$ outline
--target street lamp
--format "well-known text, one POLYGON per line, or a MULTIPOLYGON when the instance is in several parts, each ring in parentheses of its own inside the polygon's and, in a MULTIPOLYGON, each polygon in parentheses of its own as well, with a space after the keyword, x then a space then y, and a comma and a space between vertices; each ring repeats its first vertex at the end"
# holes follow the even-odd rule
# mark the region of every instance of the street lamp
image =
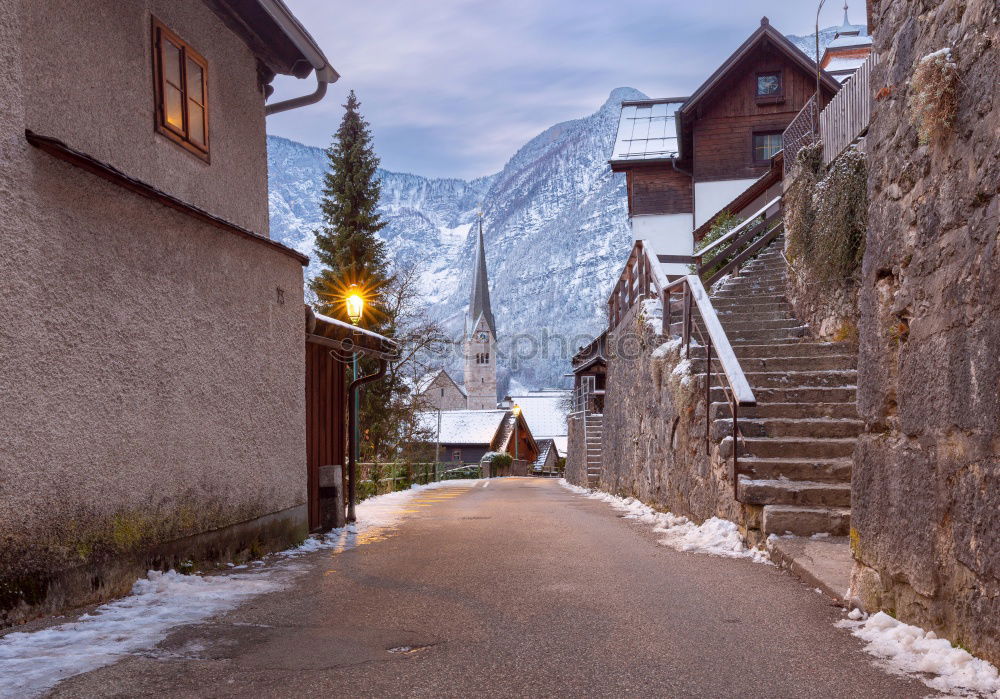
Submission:
POLYGON ((514 460, 517 461, 519 457, 519 442, 518 427, 519 417, 521 413, 521 409, 519 405, 515 404, 512 408, 512 412, 515 422, 515 433, 514 431, 515 439, 515 451, 514 460))
POLYGON ((358 325, 361 319, 363 313, 365 302, 364 298, 361 294, 356 284, 352 284, 345 299, 346 312, 353 325, 358 325))
MULTIPOLYGON (((348 317, 353 325, 358 326, 364 310, 365 300, 360 290, 356 284, 352 284, 349 288, 344 300, 348 317)), ((359 391, 355 391, 353 401, 350 407, 353 426, 351 437, 352 442, 349 456, 353 467, 358 461, 359 449, 359 391)), ((350 475, 352 491, 350 495, 348 507, 348 520, 353 522, 355 517, 354 506, 354 482, 355 474, 352 467, 350 475)), ((358 368, 358 354, 355 350, 352 354, 352 385, 357 381, 359 373, 358 368)))

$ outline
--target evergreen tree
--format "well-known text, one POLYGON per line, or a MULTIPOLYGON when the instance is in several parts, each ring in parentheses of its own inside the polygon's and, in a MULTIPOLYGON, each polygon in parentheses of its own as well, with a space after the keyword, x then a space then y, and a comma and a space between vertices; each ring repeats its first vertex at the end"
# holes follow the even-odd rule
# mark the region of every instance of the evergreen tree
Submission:
POLYGON ((360 104, 352 90, 348 96, 344 115, 332 145, 326 152, 330 168, 325 176, 321 208, 324 226, 316 232, 315 255, 324 268, 310 283, 310 287, 317 297, 317 311, 347 321, 343 299, 349 286, 357 283, 369 300, 362 323, 368 328, 379 331, 387 323, 379 296, 389 281, 389 266, 384 242, 376 235, 386 224, 377 211, 380 193, 380 181, 375 177, 379 162, 374 152, 369 125, 359 113, 360 104))

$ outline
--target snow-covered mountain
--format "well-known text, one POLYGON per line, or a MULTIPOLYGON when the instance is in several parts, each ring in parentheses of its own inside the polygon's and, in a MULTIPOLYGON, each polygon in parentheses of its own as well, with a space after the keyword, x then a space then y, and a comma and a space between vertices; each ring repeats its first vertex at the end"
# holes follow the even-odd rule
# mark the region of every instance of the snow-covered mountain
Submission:
MULTIPOLYGON (((481 204, 493 306, 501 348, 501 390, 511 376, 525 386, 562 386, 574 350, 599 332, 604 324, 606 298, 632 243, 627 223, 624 176, 612 174, 607 165, 622 100, 646 97, 633 88, 615 89, 602 107, 590 116, 552 126, 517 151, 500 173, 475 180, 439 179, 382 171, 382 211, 389 224, 381 233, 398 264, 420 264, 433 314, 459 336, 468 299, 475 236, 469 236, 481 204)), ((278 137, 268 137, 271 237, 311 255, 313 234, 320 222, 319 205, 325 161, 324 151, 278 137)))
MULTIPOLYGON (((612 174, 607 166, 622 100, 646 97, 633 88, 617 88, 593 115, 553 126, 522 146, 498 174, 473 180, 437 179, 379 170, 382 186, 381 210, 389 224, 382 232, 394 260, 403 265, 419 264, 433 315, 444 321, 455 337, 459 337, 467 304, 475 236, 469 235, 482 205, 491 291, 501 348, 501 391, 512 377, 525 387, 561 386, 573 351, 601 330, 605 322, 605 301, 630 246, 624 176, 612 174)), ((320 219, 319 203, 326 160, 322 150, 274 136, 268 138, 271 236, 309 255, 320 219)), ((813 34, 787 37, 809 56, 814 54, 813 34)), ((837 26, 820 30, 821 51, 833 39, 837 26)), ((452 370, 461 368, 457 356, 447 364, 452 370)))
MULTIPOLYGON (((816 34, 813 33, 805 35, 785 35, 789 40, 809 57, 815 60, 816 49, 815 38, 816 34)), ((821 58, 825 49, 834 38, 836 32, 842 28, 842 26, 832 26, 819 30, 819 52, 821 58)), ((863 24, 861 25, 848 25, 860 31, 861 35, 867 35, 867 26, 863 24)))

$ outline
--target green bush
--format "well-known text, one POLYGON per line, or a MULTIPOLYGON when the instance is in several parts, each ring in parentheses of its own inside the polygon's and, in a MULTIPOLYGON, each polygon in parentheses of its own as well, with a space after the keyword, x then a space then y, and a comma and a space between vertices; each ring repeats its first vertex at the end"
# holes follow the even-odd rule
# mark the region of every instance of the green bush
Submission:
POLYGON ((496 469, 511 467, 513 459, 511 455, 507 453, 495 453, 491 460, 491 465, 496 469))

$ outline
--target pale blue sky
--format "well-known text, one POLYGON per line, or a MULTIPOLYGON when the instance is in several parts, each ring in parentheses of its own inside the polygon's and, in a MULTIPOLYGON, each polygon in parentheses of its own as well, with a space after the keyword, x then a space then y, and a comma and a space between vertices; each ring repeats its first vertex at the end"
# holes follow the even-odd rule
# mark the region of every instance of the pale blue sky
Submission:
MULTIPOLYGON (((269 118, 269 132, 313 145, 326 147, 339 122, 347 90, 355 89, 373 129, 377 150, 384 168, 429 176, 470 178, 498 171, 519 146, 552 124, 593 113, 616 86, 635 87, 652 97, 688 95, 767 17, 784 34, 811 34, 817 3, 806 0, 285 0, 312 33, 342 77, 320 104, 269 118)), ((278 79, 274 100, 312 90, 312 82, 278 79)), ((826 0, 820 26, 840 25, 843 0, 826 0)), ((852 22, 864 22, 864 4, 854 0, 850 13, 852 22)))

